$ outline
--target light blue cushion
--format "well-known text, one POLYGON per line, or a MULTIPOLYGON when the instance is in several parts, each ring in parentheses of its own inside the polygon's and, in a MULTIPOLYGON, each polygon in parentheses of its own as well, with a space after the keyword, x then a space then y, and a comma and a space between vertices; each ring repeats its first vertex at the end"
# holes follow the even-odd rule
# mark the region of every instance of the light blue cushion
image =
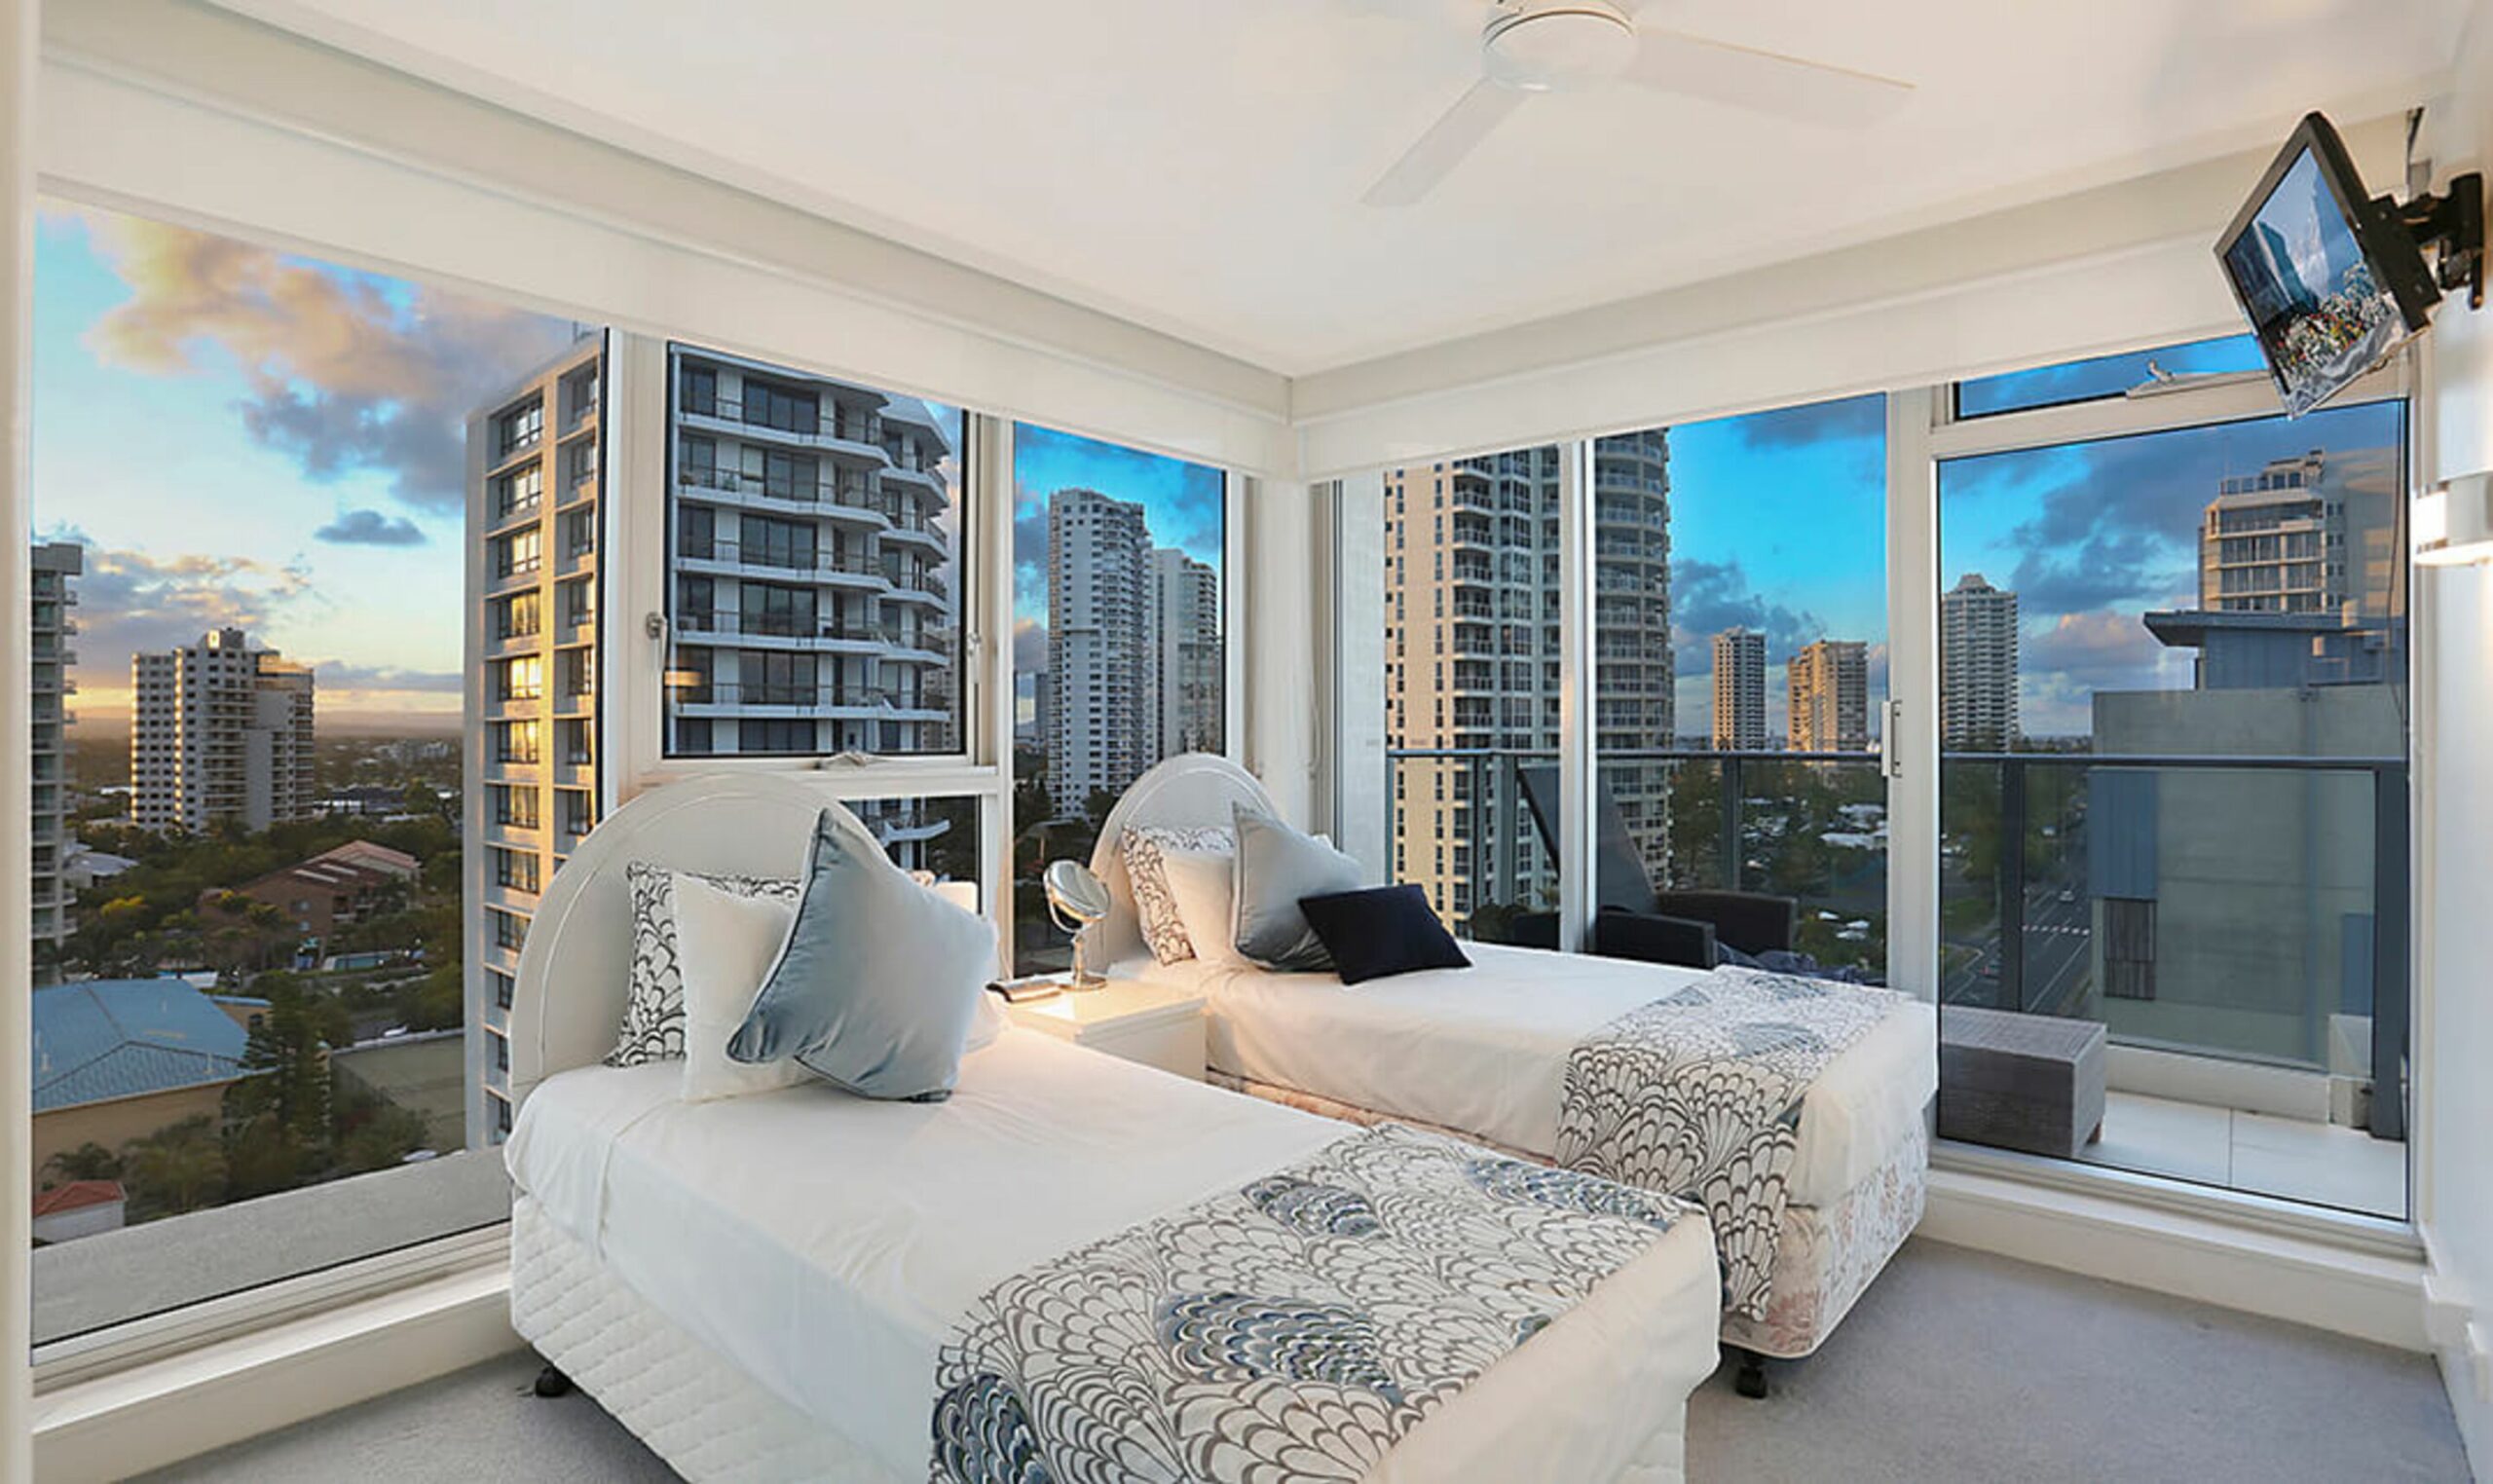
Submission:
POLYGON ((1245 957, 1267 968, 1286 972, 1323 972, 1334 968, 1334 962, 1298 905, 1301 898, 1354 890, 1364 884, 1359 864, 1322 840, 1299 832, 1268 813, 1241 804, 1233 806, 1237 846, 1233 884, 1235 947, 1245 957))
POLYGON ((996 966, 993 925, 926 889, 890 863, 877 844, 826 810, 816 823, 808 866, 787 941, 727 1050, 731 1059, 755 1064, 793 1057, 810 1072, 859 1095, 883 1099, 938 1100, 950 1094, 984 984, 996 966))

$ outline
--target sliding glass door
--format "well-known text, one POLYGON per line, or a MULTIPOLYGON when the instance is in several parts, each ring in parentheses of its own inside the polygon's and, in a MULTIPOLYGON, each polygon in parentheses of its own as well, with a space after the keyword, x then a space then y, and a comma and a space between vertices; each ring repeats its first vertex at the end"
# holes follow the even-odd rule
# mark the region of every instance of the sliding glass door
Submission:
MULTIPOLYGON (((2405 1213, 2403 1073, 2406 1017, 2406 406, 2390 389, 2293 421, 2258 412, 2262 383, 2160 381, 2142 356, 1964 385, 1939 436, 1941 815, 1942 1132, 1949 1136, 2393 1217, 2405 1213)), ((2164 357, 2228 367, 2251 352, 2220 341, 2164 357)))

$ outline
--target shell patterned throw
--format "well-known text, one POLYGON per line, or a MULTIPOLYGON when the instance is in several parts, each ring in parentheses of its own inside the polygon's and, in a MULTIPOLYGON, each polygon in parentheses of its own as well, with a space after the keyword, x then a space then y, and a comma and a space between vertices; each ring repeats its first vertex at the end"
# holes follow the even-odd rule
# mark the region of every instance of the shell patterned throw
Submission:
POLYGON ((1796 1151, 1801 1099, 1825 1066, 1907 999, 1895 991, 1724 967, 1685 989, 1630 1012, 1585 1037, 1570 1052, 1555 1155, 1562 1168, 1701 1203, 1712 1219, 1723 1268, 1725 1311, 1753 1319, 1765 1316, 1796 1151))
POLYGON ((1254 1484, 1364 1478, 1409 1429, 1650 1246, 1692 1207, 1578 1173, 1526 1164, 1435 1135, 1390 1126, 1345 1136, 1293 1167, 1035 1267, 1000 1284, 975 1305, 939 1357, 930 1477, 942 1484, 1099 1484, 1135 1480, 1254 1484))

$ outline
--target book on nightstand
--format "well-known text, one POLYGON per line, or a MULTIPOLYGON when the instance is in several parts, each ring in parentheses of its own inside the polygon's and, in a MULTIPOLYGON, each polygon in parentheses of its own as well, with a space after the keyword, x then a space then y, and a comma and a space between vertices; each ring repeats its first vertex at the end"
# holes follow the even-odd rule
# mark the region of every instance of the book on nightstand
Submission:
POLYGON ((989 982, 986 987, 1012 1005, 1043 1001, 1064 992, 1064 981, 1057 975, 1035 975, 1010 980, 989 982))

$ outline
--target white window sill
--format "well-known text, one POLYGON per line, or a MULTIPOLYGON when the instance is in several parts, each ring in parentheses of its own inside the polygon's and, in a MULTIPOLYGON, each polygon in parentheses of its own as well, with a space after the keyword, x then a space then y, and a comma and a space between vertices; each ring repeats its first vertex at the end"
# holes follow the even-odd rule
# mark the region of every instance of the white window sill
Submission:
POLYGON ((158 1468, 487 1360, 522 1344, 509 1325, 506 1233, 490 1244, 460 1271, 99 1376, 48 1389, 33 1403, 36 1475, 48 1481, 110 1480, 158 1468))

